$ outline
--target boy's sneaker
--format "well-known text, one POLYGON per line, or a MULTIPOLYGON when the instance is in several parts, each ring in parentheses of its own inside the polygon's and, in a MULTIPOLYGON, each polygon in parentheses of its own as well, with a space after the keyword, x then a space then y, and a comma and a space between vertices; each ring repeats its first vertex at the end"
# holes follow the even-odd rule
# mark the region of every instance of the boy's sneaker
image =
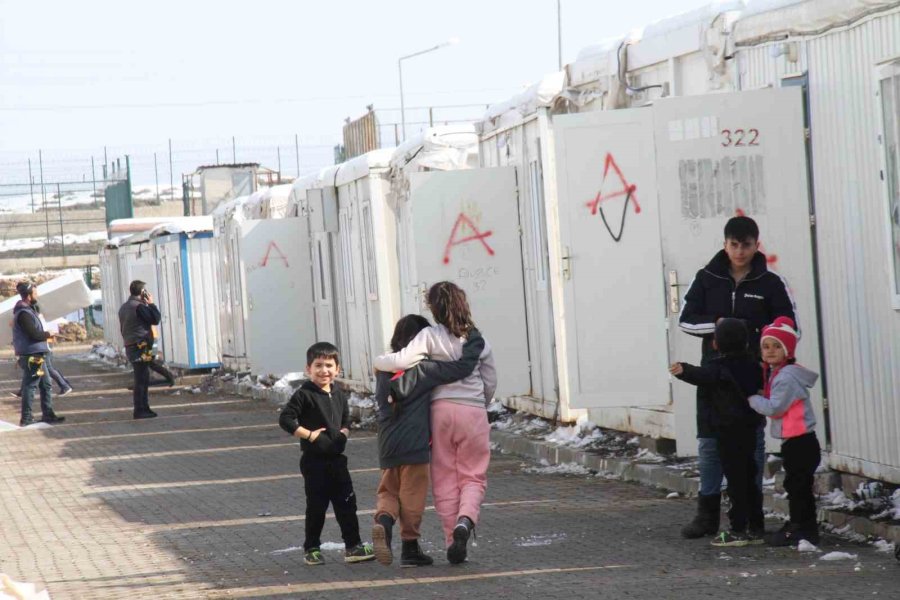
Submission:
POLYGON ((65 388, 59 392, 58 396, 65 396, 72 392, 74 388, 70 387, 65 388))
POLYGON ((799 544, 800 540, 805 540, 812 544, 816 545, 820 542, 820 538, 817 525, 812 525, 805 527, 789 522, 787 522, 781 529, 771 534, 766 535, 765 539, 765 543, 771 546, 778 547, 792 546, 799 544))
POLYGON ((314 548, 305 552, 304 556, 304 560, 305 564, 314 566, 317 565, 321 565, 325 563, 324 559, 319 548, 314 548))
POLYGON ((381 564, 386 565, 391 565, 393 561, 393 556, 391 547, 393 519, 388 515, 384 514, 380 514, 373 526, 372 533, 372 538, 376 560, 381 564))
POLYGON ((760 529, 750 528, 747 533, 748 543, 750 545, 759 545, 765 543, 765 536, 767 535, 764 528, 760 529))
POLYGON ((373 560, 376 558, 373 548, 370 544, 361 543, 356 546, 345 551, 345 562, 350 563, 363 562, 373 560))
POLYGON ((453 540, 447 551, 447 560, 452 564, 461 564, 467 559, 467 542, 474 528, 474 523, 467 517, 464 516, 459 518, 456 526, 452 533, 453 540))
POLYGON ((401 563, 401 568, 428 566, 433 564, 433 559, 422 551, 417 540, 405 540, 402 542, 401 563))
POLYGON ((736 531, 722 531, 711 541, 711 545, 719 547, 741 547, 749 545, 752 543, 761 543, 762 539, 758 542, 754 541, 745 533, 736 531))

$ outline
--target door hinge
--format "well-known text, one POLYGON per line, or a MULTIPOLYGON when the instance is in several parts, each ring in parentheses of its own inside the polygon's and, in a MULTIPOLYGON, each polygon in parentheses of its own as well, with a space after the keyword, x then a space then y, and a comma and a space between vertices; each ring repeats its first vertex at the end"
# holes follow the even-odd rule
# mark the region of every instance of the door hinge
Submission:
POLYGON ((816 222, 816 216, 815 214, 811 214, 809 218, 810 220, 810 225, 811 227, 815 227, 817 223, 816 222))
POLYGON ((807 141, 811 139, 811 130, 809 127, 805 127, 804 130, 804 137, 807 141))
POLYGON ((823 408, 824 410, 828 410, 829 408, 829 402, 827 398, 823 397, 823 401, 822 399, 823 404, 823 408))

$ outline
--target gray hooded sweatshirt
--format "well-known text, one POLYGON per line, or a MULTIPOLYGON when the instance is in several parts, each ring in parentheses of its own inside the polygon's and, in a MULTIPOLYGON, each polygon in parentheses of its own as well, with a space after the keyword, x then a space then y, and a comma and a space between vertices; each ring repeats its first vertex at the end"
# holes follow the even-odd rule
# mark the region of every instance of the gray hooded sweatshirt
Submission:
POLYGON ((767 395, 754 395, 748 398, 751 407, 759 413, 771 417, 770 433, 775 438, 783 440, 801 436, 815 431, 816 422, 809 391, 818 379, 818 374, 797 364, 789 364, 773 371, 768 380, 766 388, 767 395))

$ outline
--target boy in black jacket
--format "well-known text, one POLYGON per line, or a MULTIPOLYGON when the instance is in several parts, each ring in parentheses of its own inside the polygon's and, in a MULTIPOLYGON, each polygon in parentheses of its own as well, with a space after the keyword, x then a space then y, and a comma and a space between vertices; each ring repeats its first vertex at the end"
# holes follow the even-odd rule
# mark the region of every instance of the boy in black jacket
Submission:
POLYGON ((741 546, 763 543, 764 521, 762 509, 762 494, 757 482, 757 467, 755 455, 757 443, 757 431, 762 421, 759 416, 750 406, 747 399, 761 388, 763 377, 761 365, 751 354, 748 347, 748 332, 743 320, 731 318, 720 319, 715 330, 714 344, 720 355, 700 367, 684 363, 673 363, 669 372, 682 380, 698 387, 698 397, 702 397, 712 408, 711 418, 723 470, 728 482, 728 494, 732 505, 728 514, 731 524, 730 531, 719 533, 711 544, 717 546, 741 546))
MULTIPOLYGON (((468 377, 477 365, 485 343, 477 329, 472 329, 464 345, 461 358, 456 361, 423 360, 413 367, 398 373, 378 372, 376 390, 379 431, 379 455, 382 477, 378 488, 375 518, 372 535, 376 558, 381 564, 390 565, 393 560, 391 545, 393 524, 400 519, 402 541, 401 568, 433 565, 433 559, 422 552, 418 544, 420 527, 428 489, 430 453, 430 415, 431 393, 435 387, 468 377)), ((407 315, 397 322, 391 342, 392 352, 399 352, 421 331, 430 325, 426 319, 418 315, 407 315)))
POLYGON ((367 561, 375 558, 373 548, 360 540, 356 498, 344 453, 350 424, 348 403, 345 392, 334 385, 339 372, 339 350, 328 342, 317 342, 307 350, 307 380, 294 394, 281 413, 279 423, 284 430, 301 440, 300 470, 303 476, 306 499, 304 561, 309 565, 319 565, 325 563, 320 551, 320 537, 324 524, 327 507, 331 503, 345 543, 345 561, 349 563, 367 561))

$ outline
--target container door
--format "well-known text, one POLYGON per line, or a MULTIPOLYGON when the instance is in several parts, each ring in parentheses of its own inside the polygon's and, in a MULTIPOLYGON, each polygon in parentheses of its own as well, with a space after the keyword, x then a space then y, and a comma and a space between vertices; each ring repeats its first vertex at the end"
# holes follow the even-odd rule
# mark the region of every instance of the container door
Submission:
MULTIPOLYGON (((794 295, 802 337, 798 358, 805 366, 818 371, 818 335, 816 324, 802 96, 800 88, 765 90, 664 99, 653 106, 665 270, 670 330, 670 354, 674 360, 700 363, 700 340, 679 330, 678 320, 683 298, 696 273, 723 247, 723 227, 729 218, 742 214, 752 217, 759 225, 761 248, 766 255, 769 269, 784 277, 794 295)), ((695 388, 675 381, 673 386, 678 454, 696 454, 695 388)), ((812 392, 821 425, 821 393, 818 384, 812 392)))
POLYGON ((314 303, 315 311, 316 335, 317 340, 338 343, 338 334, 336 326, 334 296, 331 243, 330 242, 330 233, 321 232, 312 234, 312 241, 311 245, 313 288, 315 295, 314 303))
POLYGON ((315 340, 315 322, 313 312, 308 253, 305 237, 301 235, 301 218, 267 220, 249 220, 242 224, 241 252, 247 286, 248 352, 251 369, 256 374, 281 376, 287 373, 302 371, 305 365, 305 351, 315 340))
POLYGON ((416 273, 420 291, 424 293, 430 285, 443 280, 452 281, 466 291, 475 322, 492 345, 498 373, 497 396, 529 395, 531 388, 524 298, 521 239, 518 210, 516 171, 513 167, 442 172, 413 173, 410 177, 410 192, 416 273))
POLYGON ((667 369, 666 310, 663 280, 653 140, 653 116, 650 109, 629 109, 557 117, 554 127, 557 151, 560 237, 561 241, 564 308, 561 326, 565 352, 561 372, 566 379, 570 406, 580 408, 657 406, 669 403, 670 389, 667 369))

